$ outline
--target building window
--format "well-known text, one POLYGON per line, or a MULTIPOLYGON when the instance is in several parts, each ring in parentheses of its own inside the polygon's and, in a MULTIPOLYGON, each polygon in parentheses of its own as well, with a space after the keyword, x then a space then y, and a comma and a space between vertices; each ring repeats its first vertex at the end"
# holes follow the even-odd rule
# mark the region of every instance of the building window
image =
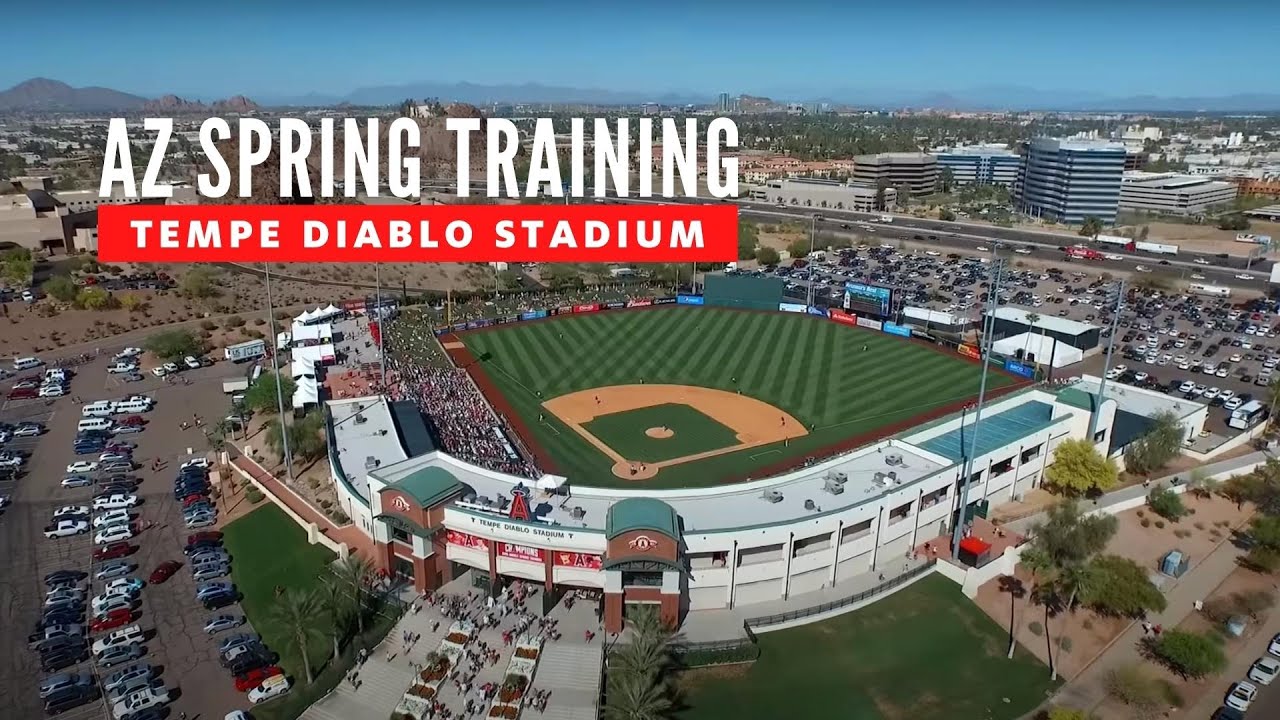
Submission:
POLYGON ((889 523, 892 524, 904 519, 911 514, 912 503, 909 502, 891 510, 889 514, 889 523))
POLYGON ((1041 453, 1042 445, 1038 445, 1025 450, 1021 454, 1020 459, 1020 463, 1023 464, 1027 463, 1039 457, 1041 453))
POLYGON ((401 542, 407 544, 411 544, 411 535, 405 530, 398 527, 391 527, 391 540, 401 542))
POLYGON ((991 468, 991 474, 994 476, 999 476, 1011 470, 1013 466, 1013 458, 1011 457, 1004 460, 994 463, 991 468))
POLYGON ((1106 434, 1106 430, 1100 430, 1094 433, 1093 441, 1095 444, 1103 442, 1105 438, 1106 434))
POLYGON ((661 587, 663 580, 663 572, 659 571, 624 571, 622 574, 622 583, 624 587, 661 587))

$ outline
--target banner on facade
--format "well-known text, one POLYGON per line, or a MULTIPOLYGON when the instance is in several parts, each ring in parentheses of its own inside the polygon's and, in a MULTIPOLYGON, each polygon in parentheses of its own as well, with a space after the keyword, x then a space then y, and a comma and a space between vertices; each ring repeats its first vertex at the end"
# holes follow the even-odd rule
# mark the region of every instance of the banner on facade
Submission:
POLYGON ((500 542, 497 546, 497 555, 515 560, 534 562, 544 562, 543 549, 510 543, 500 542))
POLYGON ((594 570, 600 570, 602 567, 602 556, 577 552, 569 552, 559 551, 554 553, 553 561, 556 566, 580 568, 594 570))
POLYGON ((468 549, 488 552, 489 547, 487 539, 459 531, 449 529, 446 533, 446 537, 447 543, 468 549))

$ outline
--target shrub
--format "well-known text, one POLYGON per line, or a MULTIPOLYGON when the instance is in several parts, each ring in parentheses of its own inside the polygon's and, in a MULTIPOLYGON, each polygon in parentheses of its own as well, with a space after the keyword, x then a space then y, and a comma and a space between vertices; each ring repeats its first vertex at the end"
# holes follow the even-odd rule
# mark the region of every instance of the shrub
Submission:
POLYGON ((1037 621, 1033 621, 1028 624, 1028 630, 1037 636, 1042 636, 1044 629, 1041 623, 1037 621))
POLYGON ((1071 652, 1073 645, 1071 639, 1065 636, 1059 638, 1057 643, 1062 652, 1067 653, 1071 652))
POLYGON ((1094 626, 1091 619, 1086 618, 1082 622, 1082 628, 1086 630, 1092 630, 1094 626))
POLYGON ((1140 522, 1141 527, 1145 528, 1149 528, 1151 525, 1151 520, 1143 518, 1140 522))
POLYGON ((1136 510, 1136 516, 1140 518, 1146 517, 1145 516, 1145 512, 1143 509, 1140 509, 1136 510))
POLYGON ((200 328, 206 331, 211 331, 217 329, 218 326, 217 323, 210 320, 203 320, 199 325, 200 328))
POLYGON ((1176 521, 1188 512, 1180 495, 1167 488, 1155 488, 1148 494, 1147 503, 1153 512, 1170 521, 1176 521))
POLYGON ((1165 523, 1162 521, 1158 520, 1154 523, 1156 528, 1161 529, 1165 528, 1165 523))
POLYGON ((1198 679, 1219 672, 1227 666, 1227 658, 1219 641, 1208 635, 1178 630, 1165 631, 1159 638, 1148 640, 1148 647, 1152 654, 1172 670, 1186 677, 1198 679))
POLYGON ((245 321, 240 315, 232 315, 226 319, 226 325, 230 328, 239 328, 245 325, 245 321))
POLYGON ((1106 676, 1105 684, 1108 695, 1119 701, 1132 709, 1134 715, 1140 717, 1150 717, 1161 709, 1163 694, 1157 683, 1137 666, 1125 666, 1112 671, 1106 676))
POLYGON ((1202 522, 1197 522, 1193 524, 1194 528, 1198 530, 1206 530, 1206 525, 1202 522))
POLYGON ((260 490, 251 486, 246 491, 246 497, 251 504, 256 504, 262 501, 265 497, 260 490))

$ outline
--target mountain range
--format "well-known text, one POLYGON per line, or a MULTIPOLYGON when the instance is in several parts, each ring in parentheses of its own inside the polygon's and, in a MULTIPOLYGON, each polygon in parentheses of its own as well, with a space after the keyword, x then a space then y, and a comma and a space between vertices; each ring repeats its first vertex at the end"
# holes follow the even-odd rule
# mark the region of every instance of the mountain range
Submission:
MULTIPOLYGON (((892 88, 861 88, 827 89, 769 88, 751 89, 751 95, 863 108, 931 108, 949 110, 1001 110, 1176 112, 1259 112, 1280 110, 1280 93, 1268 93, 1175 97, 1151 95, 1111 96, 1094 91, 1051 91, 1012 85, 991 85, 951 91, 913 92, 892 88)), ((259 96, 259 104, 274 106, 393 105, 407 98, 420 99, 431 98, 480 105, 493 103, 631 105, 649 102, 665 105, 713 104, 716 94, 685 91, 650 92, 618 89, 583 88, 535 83, 490 85, 426 81, 414 83, 365 87, 342 94, 313 93, 294 95, 282 94, 259 96)), ((54 80, 37 77, 0 92, 0 111, 86 111, 244 112, 258 106, 240 95, 207 105, 167 95, 154 101, 139 95, 101 87, 75 88, 54 80)))

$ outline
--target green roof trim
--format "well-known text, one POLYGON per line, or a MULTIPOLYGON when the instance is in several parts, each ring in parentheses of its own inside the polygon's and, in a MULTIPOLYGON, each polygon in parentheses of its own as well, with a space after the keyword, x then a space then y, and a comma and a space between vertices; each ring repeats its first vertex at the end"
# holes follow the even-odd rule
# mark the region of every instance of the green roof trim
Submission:
POLYGON ((427 467, 416 471, 388 486, 401 491, 416 499, 421 507, 426 508, 438 505, 450 497, 463 491, 465 487, 453 474, 442 468, 436 467, 427 467))
POLYGON ((621 500, 611 505, 607 514, 605 528, 606 538, 610 540, 624 533, 637 530, 648 530, 661 533, 676 540, 680 539, 678 516, 674 509, 666 503, 656 499, 639 497, 621 500))
POLYGON ((1066 387, 1059 392, 1057 396, 1058 400, 1063 403, 1089 412, 1094 412, 1098 405, 1098 400, 1097 395, 1074 387, 1066 387))

